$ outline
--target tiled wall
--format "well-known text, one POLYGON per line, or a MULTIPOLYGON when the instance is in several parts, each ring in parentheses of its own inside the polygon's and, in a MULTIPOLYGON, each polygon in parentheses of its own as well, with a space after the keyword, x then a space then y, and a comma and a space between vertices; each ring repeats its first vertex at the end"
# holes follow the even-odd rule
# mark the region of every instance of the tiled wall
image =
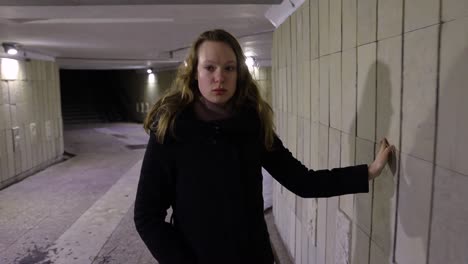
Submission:
POLYGON ((251 71, 252 76, 255 81, 257 82, 260 93, 263 98, 270 104, 271 104, 272 96, 272 90, 271 85, 272 87, 271 72, 271 67, 265 66, 261 66, 263 67, 254 67, 251 71))
POLYGON ((59 80, 58 67, 54 62, 38 61, 19 61, 8 59, 0 59, 1 66, 0 71, 0 189, 48 165, 61 157, 63 150, 62 118, 60 100, 59 80))
POLYGON ((274 189, 273 210, 277 227, 295 263, 340 263, 371 264, 394 263, 404 264, 433 263, 468 263, 468 174, 468 30, 468 0, 306 0, 304 4, 274 32, 272 56, 272 101, 278 134, 296 157, 313 170, 372 162, 380 139, 386 136, 397 148, 396 161, 377 179, 369 183, 370 193, 320 199, 301 199, 276 183, 274 189))

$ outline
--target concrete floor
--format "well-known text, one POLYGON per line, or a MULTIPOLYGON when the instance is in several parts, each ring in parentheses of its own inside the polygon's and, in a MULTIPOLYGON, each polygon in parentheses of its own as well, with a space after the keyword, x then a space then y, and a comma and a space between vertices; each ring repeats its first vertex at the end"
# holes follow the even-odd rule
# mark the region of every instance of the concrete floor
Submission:
POLYGON ((156 263, 136 233, 133 222, 133 202, 145 145, 148 138, 140 124, 119 124, 76 126, 66 128, 64 132, 65 151, 77 155, 69 160, 50 167, 20 182, 0 191, 0 262, 5 264, 14 263, 22 264, 37 263, 91 263, 95 264, 112 263, 128 263, 133 264, 156 263))
MULTIPOLYGON (((140 124, 116 123, 115 124, 77 125, 66 127, 64 133, 65 151, 77 155, 65 161, 50 167, 0 191, 0 264, 30 264, 34 263, 45 264, 108 264, 112 263, 143 264, 157 263, 150 254, 136 232, 133 221, 133 204, 142 160, 148 137, 140 124)), ((264 188, 271 189, 271 179, 268 179, 264 188)), ((265 195, 271 197, 270 191, 265 195)))

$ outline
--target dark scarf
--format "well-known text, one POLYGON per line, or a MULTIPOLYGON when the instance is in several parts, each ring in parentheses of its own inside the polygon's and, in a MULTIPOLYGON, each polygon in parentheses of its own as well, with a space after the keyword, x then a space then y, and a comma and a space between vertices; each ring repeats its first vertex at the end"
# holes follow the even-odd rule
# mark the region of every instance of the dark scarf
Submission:
POLYGON ((208 137, 213 134, 213 129, 218 129, 221 134, 229 138, 238 140, 259 138, 260 134, 260 120, 256 111, 253 107, 244 107, 234 112, 232 106, 220 107, 204 100, 196 101, 195 102, 184 109, 176 116, 174 127, 174 139, 177 141, 200 141, 204 141, 208 137))
POLYGON ((193 106, 195 114, 197 118, 203 121, 223 120, 232 116, 233 111, 232 110, 232 104, 228 102, 225 106, 221 106, 210 102, 204 98, 200 96, 199 100, 196 100, 193 106))

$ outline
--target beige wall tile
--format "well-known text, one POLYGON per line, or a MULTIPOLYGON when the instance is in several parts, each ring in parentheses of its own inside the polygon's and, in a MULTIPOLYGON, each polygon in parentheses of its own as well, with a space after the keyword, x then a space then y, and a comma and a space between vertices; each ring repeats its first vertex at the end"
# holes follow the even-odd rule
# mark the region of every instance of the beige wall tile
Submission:
POLYGON ((25 171, 28 170, 32 168, 32 149, 31 134, 30 123, 28 122, 29 123, 25 123, 24 130, 24 134, 25 154, 25 159, 26 161, 24 165, 26 166, 22 169, 25 171))
POLYGON ((306 208, 306 213, 304 225, 306 229, 306 233, 308 236, 310 245, 314 246, 315 247, 317 243, 316 242, 317 219, 317 199, 313 198, 307 198, 309 199, 304 199, 303 203, 306 208))
POLYGON ((342 89, 341 84, 342 86, 341 77, 342 73, 341 72, 341 52, 330 54, 330 127, 337 128, 335 129, 341 130, 341 123, 342 123, 341 119, 342 109, 341 110, 342 102, 342 89))
POLYGON ((402 153, 401 160, 399 187, 399 197, 397 227, 395 257, 397 263, 426 263, 428 234, 429 227, 432 181, 432 164, 428 162, 402 153))
POLYGON ((2 182, 8 178, 7 176, 9 172, 8 167, 8 158, 7 154, 8 154, 6 146, 7 146, 6 135, 7 137, 7 131, 9 130, 4 129, 0 129, 0 182, 2 182))
POLYGON ((465 18, 446 23, 442 25, 441 45, 440 54, 440 78, 438 100, 439 98, 437 136, 436 161, 437 165, 450 169, 468 176, 468 157, 465 150, 468 148, 468 141, 465 136, 468 135, 468 120, 466 116, 468 112, 468 105, 465 103, 468 96, 467 82, 468 84, 468 30, 468 18, 465 18))
POLYGON ((404 63, 402 105, 402 110, 403 114, 402 121, 402 151, 406 153, 428 161, 433 161, 435 125, 435 113, 437 74, 437 57, 433 54, 437 54, 438 46, 438 41, 437 41, 439 26, 438 25, 405 34, 404 49, 404 63))
POLYGON ((352 229, 352 234, 351 257, 351 264, 368 264, 369 262, 370 239, 368 235, 362 231, 359 227, 353 224, 352 229))
POLYGON ((296 155, 295 157, 302 163, 304 163, 303 155, 304 151, 304 136, 305 138, 304 131, 304 121, 305 121, 302 117, 298 117, 297 120, 297 142, 296 155))
POLYGON ((9 93, 8 82, 6 81, 0 81, 0 105, 7 104, 9 103, 9 93))
MULTIPOLYGON (((398 154, 392 157, 392 166, 386 165, 380 176, 375 179, 373 187, 374 191, 372 207, 372 231, 371 235, 372 241, 378 245, 380 251, 382 251, 384 256, 392 256, 393 254, 394 237, 395 231, 394 229, 395 225, 396 210, 397 190, 397 183, 398 161, 394 160, 399 156, 398 154)), ((378 152, 379 148, 379 144, 376 144, 375 151, 378 152)))
POLYGON ((357 54, 355 48, 344 51, 342 54, 342 119, 342 123, 341 130, 346 133, 350 135, 356 135, 356 110, 357 82, 357 54))
POLYGON ((291 256, 294 256, 295 252, 296 244, 295 236, 296 218, 294 212, 290 210, 288 210, 287 230, 288 238, 287 247, 291 256))
POLYGON ((305 118, 310 120, 311 118, 311 73, 310 75, 311 70, 310 63, 312 63, 308 60, 304 61, 303 62, 303 79, 302 83, 303 95, 302 94, 303 100, 303 115, 305 118))
POLYGON ((341 165, 342 167, 351 166, 355 164, 355 148, 356 140, 355 136, 350 135, 343 132, 341 134, 341 165))
POLYGON ((311 82, 310 87, 310 105, 311 121, 314 122, 319 122, 320 108, 320 96, 319 75, 319 59, 311 60, 310 69, 311 82))
POLYGON ((319 12, 318 1, 320 0, 309 0, 310 9, 310 20, 309 18, 310 26, 310 56, 311 60, 317 59, 319 56, 319 12))
POLYGON ((300 264, 309 264, 308 261, 308 246, 309 238, 306 231, 306 227, 303 225, 301 225, 301 260, 300 264))
POLYGON ((278 89, 279 89, 278 95, 279 93, 279 99, 278 97, 279 103, 278 108, 283 111, 286 109, 286 102, 287 96, 286 98, 287 93, 286 80, 286 67, 285 69, 284 67, 279 69, 279 75, 278 77, 279 81, 279 85, 278 89))
POLYGON ((338 211, 336 221, 336 229, 335 250, 335 254, 334 259, 331 263, 342 264, 346 264, 350 263, 351 235, 351 222, 347 216, 340 211, 338 211))
POLYGON ((297 116, 289 114, 288 119, 288 132, 287 130, 288 138, 288 147, 291 152, 294 156, 297 155, 297 125, 298 119, 297 121, 297 116))
POLYGON ((309 241, 308 258, 308 264, 313 264, 318 263, 317 260, 317 247, 311 244, 309 239, 309 241))
POLYGON ((301 143, 303 146, 303 161, 304 165, 310 169, 311 167, 311 153, 310 155, 311 149, 311 124, 309 119, 305 119, 304 122, 304 128, 303 126, 304 132, 304 139, 301 143))
POLYGON ((311 124, 310 137, 311 141, 310 148, 310 167, 308 168, 315 170, 319 168, 319 160, 318 156, 319 150, 319 144, 320 140, 319 133, 319 123, 317 122, 312 122, 311 124))
POLYGON ((378 20, 377 39, 379 40, 390 37, 398 36, 402 34, 403 12, 403 0, 378 0, 378 14, 377 18, 378 20))
POLYGON ((330 54, 330 50, 329 45, 330 45, 329 38, 330 33, 328 32, 330 31, 329 24, 329 0, 318 0, 319 14, 318 12, 319 22, 319 52, 320 56, 322 56, 330 54))
POLYGON ((22 123, 21 127, 20 132, 21 141, 20 139, 20 158, 21 162, 20 173, 25 172, 28 168, 28 159, 26 143, 25 127, 22 123))
POLYGON ((18 80, 17 83, 16 99, 16 103, 25 103, 25 87, 26 89, 25 81, 18 80))
POLYGON ((319 143, 318 154, 318 168, 316 169, 328 169, 328 162, 329 142, 329 127, 321 124, 319 124, 319 140, 318 145, 319 143))
POLYGON ((445 22, 454 19, 468 16, 468 1, 464 0, 442 0, 441 3, 441 20, 445 22))
POLYGON ((15 81, 8 81, 8 87, 7 85, 9 92, 8 91, 9 97, 9 103, 11 104, 15 104, 18 102, 20 93, 21 93, 20 88, 18 88, 19 84, 19 81, 15 81))
POLYGON ((370 251, 370 264, 393 264, 392 258, 385 254, 379 246, 371 240, 370 251))
POLYGON ((301 57, 304 62, 309 62, 311 59, 311 55, 310 51, 311 51, 310 45, 311 41, 310 38, 311 34, 310 29, 310 1, 305 1, 301 6, 300 11, 301 9, 302 15, 302 22, 303 30, 301 34, 302 36, 302 44, 303 48, 302 51, 302 55, 301 57))
POLYGON ((329 20, 330 26, 330 32, 329 39, 330 43, 329 45, 330 53, 334 53, 342 50, 341 45, 342 47, 342 0, 329 0, 330 16, 329 20))
POLYGON ((34 70, 32 66, 32 61, 27 62, 25 63, 26 71, 26 76, 27 74, 26 78, 25 76, 26 80, 31 81, 33 80, 33 76, 34 74, 33 70, 34 70))
POLYGON ((357 0, 347 0, 342 2, 342 18, 343 22, 342 29, 342 38, 343 51, 351 48, 355 48, 357 45, 357 0))
POLYGON ((6 154, 8 165, 8 170, 7 175, 4 175, 3 180, 9 179, 15 175, 15 163, 14 156, 15 154, 13 150, 13 139, 12 132, 11 128, 5 130, 6 145, 7 155, 6 154))
POLYGON ((329 160, 328 164, 328 168, 330 169, 340 167, 341 149, 341 132, 338 130, 331 128, 329 128, 329 156, 328 160, 329 160))
POLYGON ((431 228, 431 239, 429 253, 429 264, 444 263, 462 263, 468 259, 468 235, 468 217, 468 207, 465 205, 468 198, 467 188, 468 190, 468 177, 436 166, 435 172, 434 193, 434 199, 431 228))
POLYGON ((290 17, 284 21, 283 26, 284 24, 283 31, 283 39, 284 43, 283 44, 283 48, 285 59, 285 65, 286 67, 290 67, 292 62, 292 51, 291 42, 292 34, 291 17, 290 17))
POLYGON ((377 124, 376 128, 377 142, 384 137, 399 148, 400 134, 400 127, 401 121, 400 117, 401 105, 401 72, 402 62, 401 58, 402 54, 402 39, 400 35, 396 37, 387 39, 378 42, 377 47, 377 124))
POLYGON ((358 46, 372 42, 376 41, 377 29, 377 0, 359 0, 357 6, 357 44, 358 46))
POLYGON ((38 61, 39 73, 40 71, 40 76, 39 80, 44 81, 48 79, 46 79, 47 77, 47 62, 45 61, 38 61))
POLYGON ((293 113, 293 101, 294 93, 292 85, 292 66, 290 65, 286 67, 286 88, 287 96, 286 109, 289 114, 293 113))
POLYGON ((295 231, 295 251, 293 256, 295 264, 301 264, 302 260, 302 251, 301 253, 302 247, 302 226, 298 218, 296 218, 295 231))
POLYGON ((279 70, 281 68, 285 67, 285 63, 284 61, 285 59, 283 53, 284 52, 283 47, 283 32, 284 24, 280 25, 276 30, 275 32, 276 34, 276 48, 277 60, 276 58, 277 64, 277 69, 279 70))
POLYGON ((2 105, 0 105, 0 130, 9 129, 12 127, 11 117, 10 110, 10 105, 6 104, 2 105))
POLYGON ((24 61, 18 61, 19 63, 18 76, 18 80, 25 80, 27 77, 26 66, 26 62, 24 61))
MULTIPOLYGON (((341 167, 351 166, 355 164, 355 137, 342 132, 341 139, 341 167)), ((350 194, 346 195, 340 196, 340 200, 339 205, 340 209, 351 219, 353 219, 354 194, 350 194)))
POLYGON ((303 29, 302 8, 302 4, 292 15, 296 17, 295 24, 295 28, 296 48, 296 64, 300 64, 303 59, 302 54, 303 56, 303 33, 304 29, 303 29))
POLYGON ((319 113, 320 123, 324 125, 329 125, 329 114, 330 116, 329 109, 329 83, 330 61, 330 56, 328 55, 326 56, 320 57, 319 62, 319 68, 320 73, 319 82, 319 94, 320 92, 319 101, 319 109, 320 109, 319 113))
POLYGON ((407 32, 419 29, 439 23, 439 18, 440 0, 409 0, 405 1, 404 14, 404 28, 405 32, 407 32))
MULTIPOLYGON (((354 206, 354 210, 353 215, 354 224, 357 224, 362 231, 366 233, 366 235, 370 236, 371 224, 372 208, 372 204, 373 186, 372 181, 369 184, 369 193, 363 193, 355 194, 354 206)), ((356 164, 369 164, 373 161, 374 157, 374 143, 370 141, 364 139, 356 138, 356 164)))
POLYGON ((376 103, 376 42, 370 44, 358 47, 357 53, 358 55, 357 100, 357 136, 371 141, 375 141, 375 125, 376 103))
POLYGON ((339 204, 339 197, 332 197, 327 199, 327 215, 326 222, 327 220, 326 249, 326 263, 334 263, 335 259, 336 249, 336 224, 332 224, 337 222, 337 215, 339 204))
POLYGON ((20 122, 19 117, 18 119, 18 114, 17 105, 9 105, 10 110, 11 122, 11 127, 14 127, 19 126, 20 122))
POLYGON ((326 239, 327 231, 326 233, 327 227, 327 199, 325 198, 319 198, 318 201, 318 205, 317 228, 317 253, 316 255, 317 263, 326 263, 326 239))
MULTIPOLYGON (((299 60, 299 64, 296 69, 297 73, 296 78, 297 78, 296 82, 297 94, 297 105, 298 103, 297 110, 297 115, 302 118, 305 117, 305 107, 306 109, 304 96, 305 90, 305 88, 303 84, 304 82, 304 69, 303 62, 299 60)), ((306 107, 309 108, 309 106, 306 107)))
POLYGON ((297 46, 298 42, 297 29, 297 11, 290 17, 291 19, 291 65, 290 70, 291 77, 290 81, 291 87, 291 96, 292 94, 291 106, 292 106, 290 111, 297 116, 298 110, 298 66, 297 53, 298 51, 297 46))

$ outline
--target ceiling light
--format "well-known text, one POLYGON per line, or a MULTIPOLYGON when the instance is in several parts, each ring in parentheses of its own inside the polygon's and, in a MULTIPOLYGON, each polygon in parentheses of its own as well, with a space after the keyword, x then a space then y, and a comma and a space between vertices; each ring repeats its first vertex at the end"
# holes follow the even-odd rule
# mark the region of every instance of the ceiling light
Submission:
POLYGON ((248 67, 253 67, 255 63, 255 61, 253 57, 247 57, 245 62, 248 67))
POLYGON ((3 49, 4 47, 5 53, 6 53, 10 55, 16 55, 18 52, 17 44, 13 43, 2 43, 3 49))

